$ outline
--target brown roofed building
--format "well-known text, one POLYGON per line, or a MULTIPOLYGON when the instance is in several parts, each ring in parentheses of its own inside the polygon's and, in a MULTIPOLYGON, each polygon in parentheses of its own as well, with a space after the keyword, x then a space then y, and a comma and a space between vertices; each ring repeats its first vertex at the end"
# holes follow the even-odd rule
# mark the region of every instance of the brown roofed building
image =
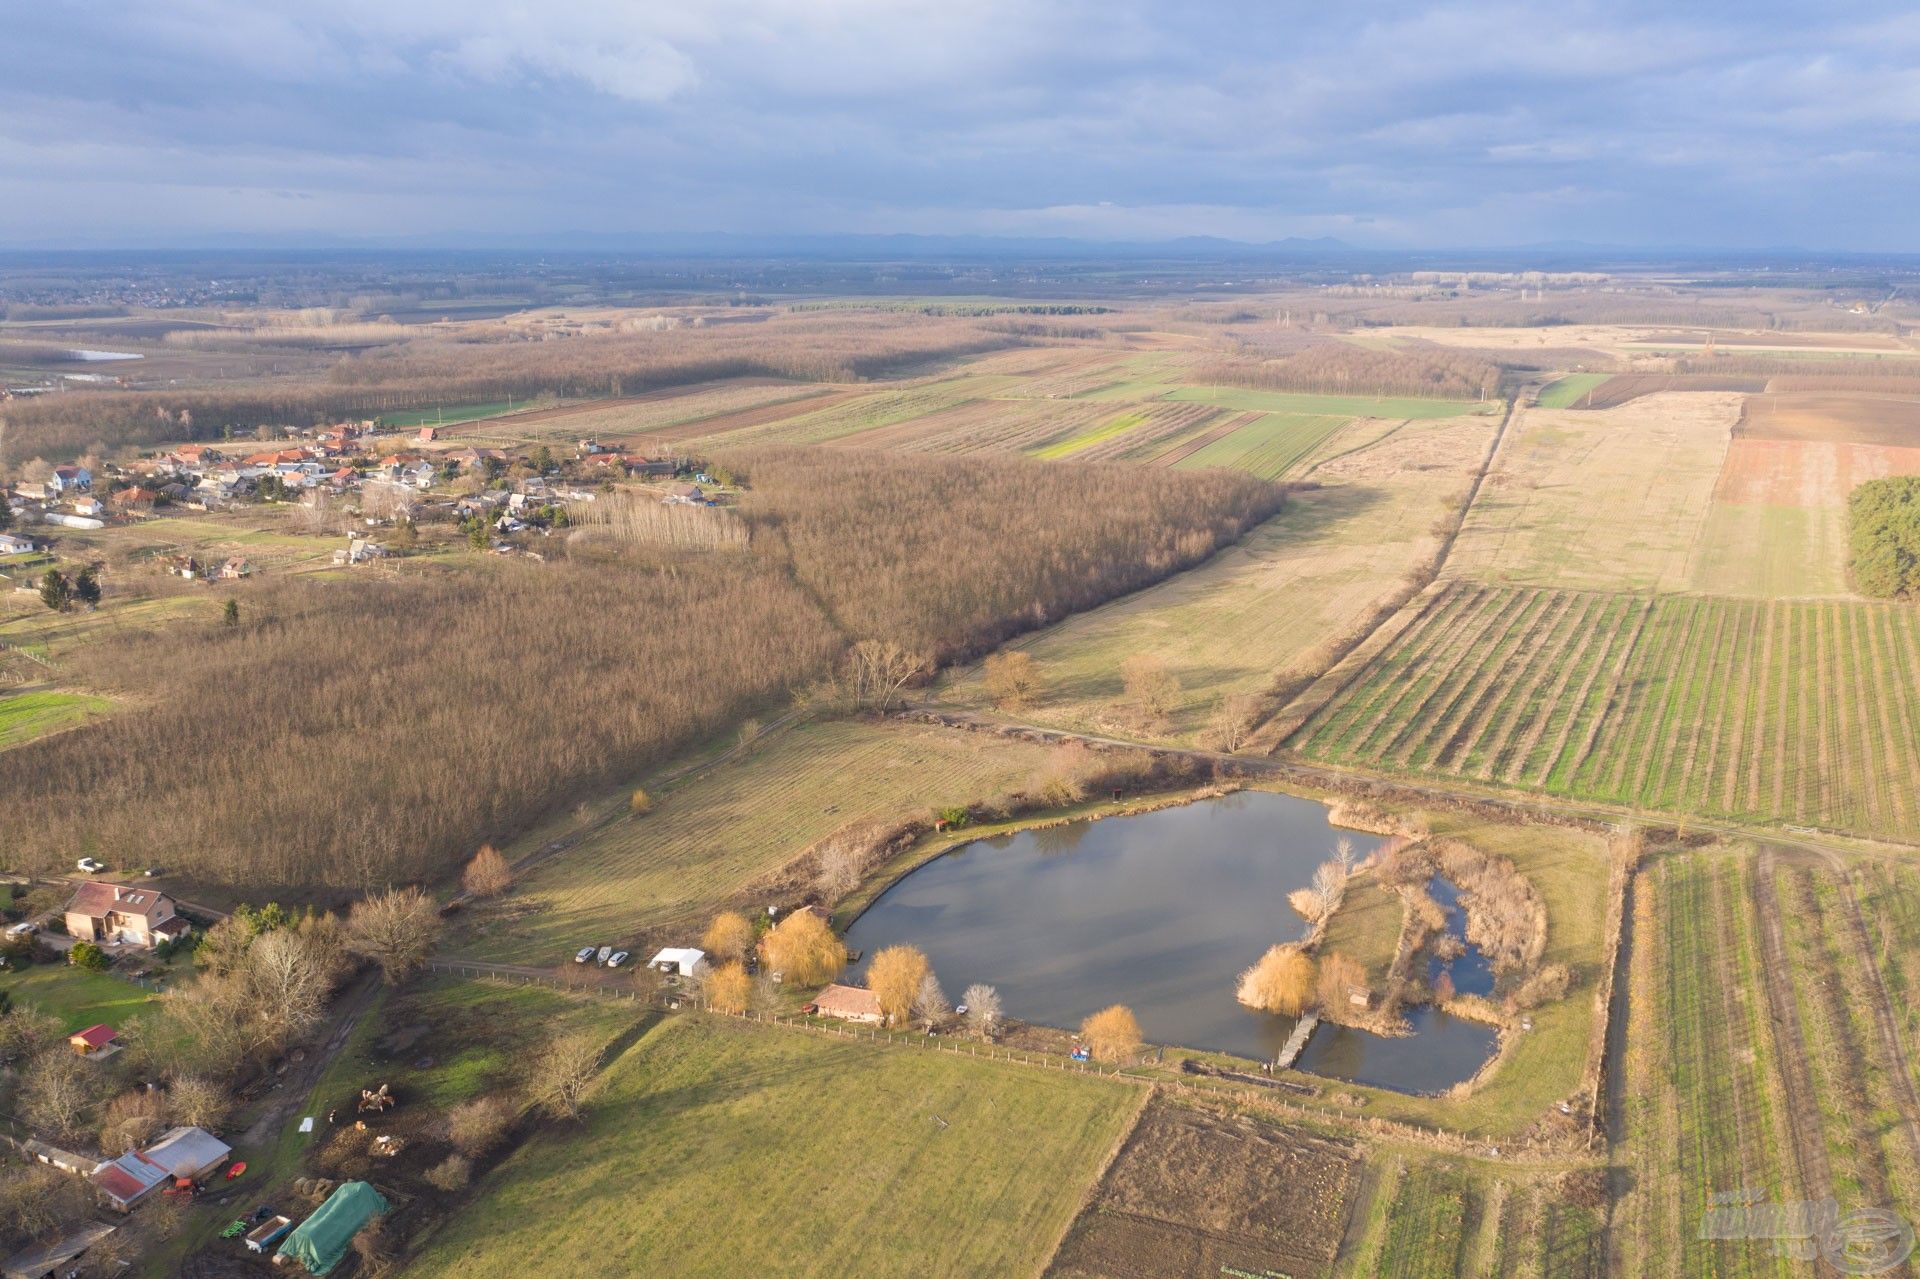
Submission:
POLYGON ((82 884, 65 910, 67 933, 78 939, 99 943, 113 942, 149 948, 166 939, 190 931, 186 921, 178 916, 172 899, 154 889, 91 881, 82 884))
POLYGON ((868 988, 831 982, 821 990, 812 1002, 813 1010, 820 1015, 856 1022, 877 1024, 883 1019, 876 994, 868 988))

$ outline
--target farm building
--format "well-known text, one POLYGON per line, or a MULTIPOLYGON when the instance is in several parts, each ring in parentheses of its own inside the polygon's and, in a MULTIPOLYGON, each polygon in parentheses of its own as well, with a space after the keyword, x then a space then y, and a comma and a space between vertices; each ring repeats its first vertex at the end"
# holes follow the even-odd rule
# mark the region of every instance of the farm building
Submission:
POLYGON ((101 1160, 63 1149, 35 1139, 28 1139, 21 1143, 21 1149, 24 1154, 37 1161, 81 1177, 90 1176, 102 1164, 101 1160))
POLYGON ((883 1019, 877 996, 870 988, 832 983, 821 989, 812 1002, 813 1010, 820 1015, 854 1022, 878 1024, 883 1019))
POLYGON ((104 1024, 97 1024, 77 1032, 69 1037, 69 1044, 76 1055, 91 1058, 104 1058, 118 1051, 118 1032, 104 1024))
POLYGON ((346 1253, 354 1236, 372 1219, 388 1210, 388 1202, 366 1181, 353 1181, 341 1185, 319 1208, 288 1236, 276 1254, 275 1260, 299 1261, 313 1275, 326 1275, 346 1253))
POLYGON ((31 553, 34 549, 34 544, 30 538, 15 534, 7 533, 0 533, 0 555, 31 553))
POLYGON ((82 884, 65 910, 66 931, 75 938, 100 943, 115 943, 145 948, 192 931, 189 922, 177 915, 172 898, 155 890, 91 881, 82 884))
POLYGON ((88 1222, 54 1242, 22 1249, 0 1262, 0 1275, 7 1279, 46 1279, 50 1276, 72 1273, 71 1263, 84 1255, 86 1251, 118 1229, 116 1225, 100 1222, 88 1222))
POLYGON ((218 577, 224 580, 236 580, 254 576, 255 570, 251 563, 244 558, 234 557, 225 561, 218 569, 218 577))
POLYGON ((217 1168, 232 1155, 232 1148, 209 1132, 200 1127, 176 1127, 166 1132, 144 1152, 145 1157, 176 1177, 197 1178, 217 1168))
POLYGON ((126 1213, 169 1180, 166 1169, 137 1152, 130 1152, 114 1160, 101 1164, 90 1176, 89 1181, 115 1211, 126 1213))
POLYGON ((705 952, 696 948, 667 947, 660 950, 648 963, 648 967, 663 974, 687 977, 697 977, 707 966, 705 952))

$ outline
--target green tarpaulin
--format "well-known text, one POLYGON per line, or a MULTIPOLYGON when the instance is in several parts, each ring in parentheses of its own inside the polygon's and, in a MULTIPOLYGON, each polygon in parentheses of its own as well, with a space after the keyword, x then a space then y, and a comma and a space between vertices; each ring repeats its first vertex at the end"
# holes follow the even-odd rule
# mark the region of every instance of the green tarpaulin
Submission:
POLYGON ((370 1219, 388 1210, 388 1202, 366 1181, 344 1183, 309 1217, 289 1235, 278 1251, 278 1256, 298 1260, 313 1276, 325 1275, 335 1266, 350 1246, 353 1238, 370 1219))

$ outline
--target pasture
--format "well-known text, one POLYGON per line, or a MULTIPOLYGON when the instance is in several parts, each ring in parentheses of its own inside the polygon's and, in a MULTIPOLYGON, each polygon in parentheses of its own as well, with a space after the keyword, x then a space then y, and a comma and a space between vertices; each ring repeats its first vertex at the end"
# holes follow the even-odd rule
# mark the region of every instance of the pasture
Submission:
POLYGON ((1223 467, 1245 470, 1266 479, 1279 479, 1296 469, 1346 423, 1345 417, 1274 413, 1265 413, 1174 463, 1182 468, 1223 467))
POLYGON ((0 695, 0 750, 28 741, 47 733, 74 726, 111 708, 112 703, 103 698, 77 693, 40 690, 0 695))
POLYGON ((1592 373, 1580 373, 1562 376, 1541 390, 1535 401, 1539 407, 1553 409, 1565 409, 1575 407, 1611 375, 1592 373))
POLYGON ((428 1237, 406 1268, 411 1276, 487 1279, 525 1274, 529 1259, 576 1255, 587 1240, 595 1267, 625 1274, 720 1277, 754 1273, 842 1278, 1034 1274, 1045 1264, 1105 1159, 1131 1126, 1142 1096, 1134 1086, 956 1056, 688 1016, 659 1024, 608 1064, 580 1125, 535 1136, 479 1182, 474 1202, 428 1237))
MULTIPOLYGON (((1333 453, 1312 472, 1324 487, 1296 492, 1286 509, 1204 564, 1151 587, 1013 641, 1010 647, 1031 653, 1043 677, 1040 695, 1019 717, 1047 725, 1182 742, 1198 741, 1222 698, 1264 692, 1279 674, 1328 641, 1355 628, 1395 596, 1407 575, 1431 560, 1439 545, 1435 526, 1459 501, 1493 428, 1486 418, 1462 418, 1391 426, 1362 434, 1351 451, 1333 453), (1143 726, 1125 700, 1121 666, 1138 653, 1162 662, 1180 685, 1166 722, 1143 726)), ((941 699, 976 709, 987 705, 978 667, 954 671, 942 685, 941 699)), ((1335 448, 1363 426, 1357 423, 1322 447, 1335 448)))
POLYGON ((1402 396, 1345 395, 1260 390, 1221 386, 1182 385, 1165 393, 1165 399, 1206 403, 1233 409, 1264 412, 1399 419, 1428 419, 1499 411, 1499 403, 1468 400, 1451 400, 1402 396))
POLYGON ((1920 829, 1920 803, 1910 782, 1920 764, 1920 694, 1909 675, 1920 663, 1920 621, 1909 607, 1856 603, 1796 603, 1566 592, 1456 582, 1435 597, 1420 618, 1288 742, 1305 755, 1329 761, 1505 785, 1670 812, 1837 828, 1866 834, 1911 835, 1920 829))
POLYGON ((1567 1194, 1564 1175, 1529 1173, 1523 1169, 1438 1160, 1423 1152, 1386 1148, 1374 1153, 1365 1174, 1364 1216, 1355 1222, 1337 1274, 1355 1279, 1465 1279, 1486 1275, 1538 1275, 1550 1279, 1585 1279, 1605 1273, 1602 1211, 1594 1201, 1576 1202, 1567 1194))
POLYGON ((1622 408, 1607 411, 1528 409, 1517 414, 1448 560, 1447 576, 1477 580, 1577 588, 1636 590, 1682 590, 1690 580, 1695 547, 1708 512, 1741 402, 1736 395, 1650 395, 1622 408))
POLYGON ((761 877, 777 871, 812 843, 858 818, 921 815, 931 806, 968 803, 1024 786, 1052 758, 1048 747, 923 726, 838 720, 803 724, 769 734, 740 754, 673 785, 660 776, 642 780, 657 806, 643 817, 627 812, 627 791, 606 799, 583 832, 574 818, 541 829, 508 852, 516 860, 559 840, 573 841, 523 875, 506 901, 481 913, 458 952, 489 960, 536 964, 560 963, 586 942, 630 944, 641 932, 676 925, 697 933, 707 915, 761 877))

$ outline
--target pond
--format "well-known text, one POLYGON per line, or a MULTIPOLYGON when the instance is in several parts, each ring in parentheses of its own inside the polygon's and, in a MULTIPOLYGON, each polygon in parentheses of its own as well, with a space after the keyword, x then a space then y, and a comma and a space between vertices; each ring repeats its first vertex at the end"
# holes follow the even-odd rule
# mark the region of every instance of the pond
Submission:
MULTIPOLYGON (((967 844, 903 877, 852 924, 846 942, 868 959, 883 946, 907 942, 925 951, 953 1000, 973 981, 996 986, 1009 1017, 1070 1029, 1092 1012, 1118 1001, 1134 1009, 1148 1042, 1224 1052, 1262 1061, 1273 1059, 1293 1028, 1293 1019, 1248 1010, 1233 998, 1237 975, 1275 943, 1298 940, 1305 926, 1286 901, 1345 836, 1362 858, 1384 842, 1379 836, 1337 830, 1320 803, 1271 792, 1249 791, 1152 812, 1028 831, 967 844)), ((1394 1039, 1326 1025, 1313 1035, 1297 1065, 1314 1073, 1407 1091, 1435 1091, 1472 1076, 1494 1049, 1492 1028, 1420 1008, 1409 1013, 1417 1034, 1394 1039)), ((1471 956, 1454 960, 1456 976, 1471 956)))

